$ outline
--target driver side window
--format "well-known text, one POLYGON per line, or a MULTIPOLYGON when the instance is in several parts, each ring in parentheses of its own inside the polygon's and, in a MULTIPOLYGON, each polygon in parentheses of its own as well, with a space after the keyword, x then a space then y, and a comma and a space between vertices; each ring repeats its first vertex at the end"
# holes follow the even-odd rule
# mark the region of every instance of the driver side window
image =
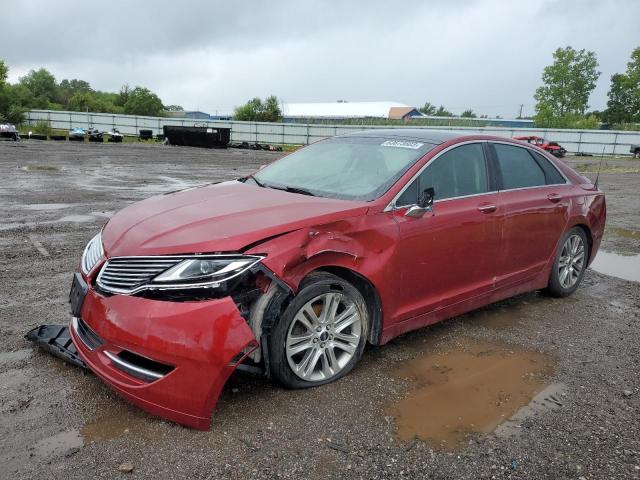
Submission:
POLYGON ((435 200, 466 196, 488 192, 488 174, 483 149, 481 143, 472 143, 453 148, 432 161, 401 195, 396 202, 397 207, 416 204, 420 192, 429 187, 433 187, 435 192, 435 200))

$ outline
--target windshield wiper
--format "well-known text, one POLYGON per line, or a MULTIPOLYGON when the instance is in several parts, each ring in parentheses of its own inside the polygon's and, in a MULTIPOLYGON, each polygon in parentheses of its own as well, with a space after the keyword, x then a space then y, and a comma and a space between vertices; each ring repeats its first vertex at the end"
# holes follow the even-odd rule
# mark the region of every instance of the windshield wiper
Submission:
POLYGON ((244 180, 250 179, 254 181, 259 187, 266 188, 275 189, 285 191, 292 193, 305 194, 303 195, 316 196, 308 190, 303 188, 296 187, 290 186, 276 186, 269 184, 264 183, 259 181, 252 173, 244 178, 244 180))
POLYGON ((275 188, 283 190, 292 193, 296 193, 311 196, 316 196, 308 190, 303 188, 288 186, 284 186, 286 187, 269 187, 271 188, 275 188))
POLYGON ((257 179, 253 174, 249 174, 248 176, 244 178, 245 182, 247 179, 250 179, 254 181, 259 187, 266 188, 266 185, 257 179))

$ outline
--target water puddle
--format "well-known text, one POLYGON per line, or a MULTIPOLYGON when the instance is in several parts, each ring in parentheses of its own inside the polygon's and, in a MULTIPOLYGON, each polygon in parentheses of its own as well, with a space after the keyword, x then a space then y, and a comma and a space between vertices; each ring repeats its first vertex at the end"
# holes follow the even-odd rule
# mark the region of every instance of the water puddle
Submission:
POLYGON ((427 441, 434 448, 442 450, 454 450, 460 448, 471 434, 491 432, 525 406, 530 404, 533 398, 547 386, 547 379, 553 370, 553 362, 549 355, 501 344, 485 343, 467 339, 460 339, 453 349, 423 355, 408 362, 395 372, 398 377, 411 380, 411 387, 405 398, 387 408, 387 414, 396 418, 396 434, 399 439, 405 441, 417 438, 427 441))
POLYGON ((43 204, 35 204, 23 205, 22 208, 30 210, 43 211, 54 210, 65 209, 70 208, 76 206, 76 204, 60 203, 47 203, 43 204))
POLYGON ((59 222, 78 222, 76 223, 85 222, 89 222, 94 220, 96 218, 92 215, 69 215, 61 218, 56 221, 59 222))
POLYGON ((0 365, 4 365, 13 363, 21 361, 26 359, 32 356, 33 352, 32 348, 27 348, 14 351, 4 352, 0 352, 0 365))
POLYGON ((640 255, 623 255, 611 252, 601 251, 600 250, 597 254, 595 259, 589 268, 603 274, 620 278, 626 280, 640 282, 640 255))
POLYGON ((40 440, 33 445, 33 453, 38 456, 43 458, 55 456, 60 456, 73 450, 81 448, 84 444, 82 437, 77 430, 70 430, 68 431, 64 431, 50 437, 40 440))
POLYGON ((124 413, 116 413, 99 417, 92 421, 87 423, 79 429, 67 430, 36 442, 30 450, 33 454, 43 458, 67 455, 80 448, 91 443, 104 441, 131 434, 137 438, 152 439, 161 436, 156 430, 155 422, 150 422, 144 414, 136 415, 124 413))

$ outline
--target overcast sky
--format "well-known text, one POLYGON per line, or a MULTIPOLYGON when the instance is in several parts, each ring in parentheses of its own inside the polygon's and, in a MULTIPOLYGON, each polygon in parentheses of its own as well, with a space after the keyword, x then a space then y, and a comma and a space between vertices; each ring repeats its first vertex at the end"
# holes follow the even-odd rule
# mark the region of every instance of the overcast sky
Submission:
POLYGON ((284 102, 392 100, 418 106, 426 101, 443 105, 457 114, 469 107, 480 113, 513 117, 524 103, 524 114, 533 114, 533 94, 545 65, 551 63, 553 50, 565 45, 596 51, 602 74, 589 104, 596 109, 604 108, 611 74, 624 70, 632 49, 640 45, 640 0, 388 0, 338 1, 300 0, 266 1, 111 0, 101 3, 42 0, 21 0, 5 5, 0 16, 0 56, 9 64, 11 82, 33 69, 44 67, 58 78, 81 78, 100 90, 117 91, 123 83, 144 86, 159 94, 165 104, 179 104, 188 109, 225 113, 254 96, 276 95, 284 102))

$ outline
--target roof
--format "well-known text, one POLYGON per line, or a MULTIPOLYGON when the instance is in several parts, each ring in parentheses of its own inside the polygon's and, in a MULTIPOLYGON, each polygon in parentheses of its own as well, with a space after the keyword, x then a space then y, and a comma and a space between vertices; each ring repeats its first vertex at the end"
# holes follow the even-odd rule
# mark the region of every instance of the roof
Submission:
POLYGON ((408 106, 406 107, 392 107, 389 109, 388 116, 389 119, 402 119, 409 114, 413 112, 419 113, 416 108, 408 106))
POLYGON ((401 128, 394 129, 383 129, 361 130, 346 134, 340 136, 368 137, 379 138, 399 138, 416 140, 420 140, 428 143, 437 144, 443 143, 449 140, 468 135, 468 133, 445 130, 427 129, 401 128))
POLYGON ((402 103, 390 101, 381 101, 379 102, 337 102, 315 103, 292 103, 284 104, 282 111, 284 117, 333 118, 355 118, 370 117, 389 118, 391 108, 407 108, 412 111, 413 107, 402 103))

